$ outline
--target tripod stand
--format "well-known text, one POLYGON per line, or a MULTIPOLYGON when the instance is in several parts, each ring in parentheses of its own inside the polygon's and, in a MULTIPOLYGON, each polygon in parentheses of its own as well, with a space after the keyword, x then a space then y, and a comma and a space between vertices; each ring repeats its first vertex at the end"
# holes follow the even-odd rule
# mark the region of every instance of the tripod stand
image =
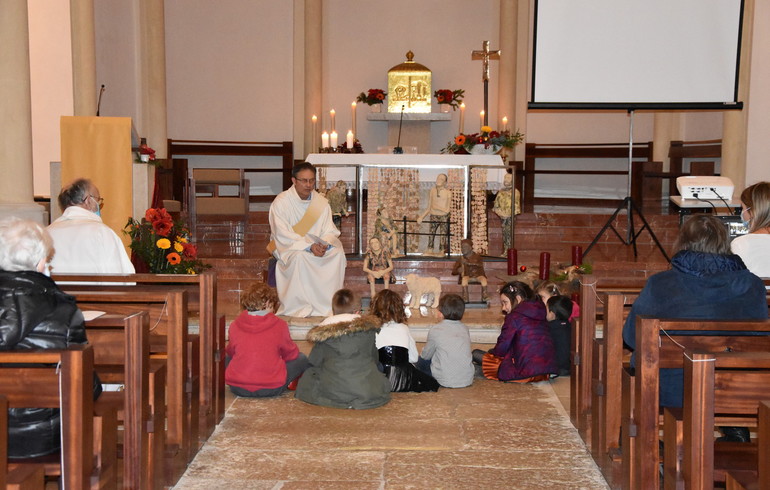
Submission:
POLYGON ((632 163, 633 161, 633 124, 634 110, 629 108, 628 112, 630 117, 629 130, 629 145, 628 168, 627 193, 625 198, 586 249, 583 255, 586 256, 604 233, 607 229, 611 229, 624 245, 632 245, 635 259, 638 255, 636 240, 639 235, 646 229, 649 233, 657 247, 663 255, 666 260, 670 262, 669 258, 643 214, 631 196, 632 163), (627 223, 626 238, 622 237, 615 227, 613 223, 616 217, 624 208, 627 213, 627 223), (638 231, 635 231, 633 213, 637 214, 643 225, 638 231))

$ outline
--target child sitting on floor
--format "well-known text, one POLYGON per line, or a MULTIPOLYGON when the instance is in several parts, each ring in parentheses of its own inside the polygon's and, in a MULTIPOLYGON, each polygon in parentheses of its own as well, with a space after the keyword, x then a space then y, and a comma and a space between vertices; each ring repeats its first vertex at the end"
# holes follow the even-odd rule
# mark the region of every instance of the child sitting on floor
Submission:
POLYGON ((389 289, 383 289, 372 299, 371 312, 383 322, 382 328, 376 337, 376 345, 378 349, 380 362, 384 367, 384 371, 390 382, 390 389, 394 392, 409 392, 438 391, 439 383, 431 376, 420 371, 413 365, 418 359, 416 344, 406 324, 406 315, 403 300, 399 294, 389 289))
POLYGON ((546 317, 549 329, 554 346, 557 365, 557 374, 560 376, 570 376, 570 353, 571 331, 570 318, 574 303, 569 297, 562 295, 549 297, 546 303, 547 313, 546 317))
POLYGON ((440 322, 432 326, 428 332, 426 344, 423 349, 417 364, 418 369, 434 377, 442 387, 459 388, 470 386, 473 382, 474 374, 474 367, 472 362, 470 333, 467 326, 461 321, 465 310, 465 301, 458 294, 448 294, 441 297, 438 307, 440 322))
POLYGON ((314 344, 309 357, 311 367, 307 369, 297 385, 296 398, 308 403, 336 408, 366 409, 382 406, 390 400, 390 382, 378 369, 377 363, 378 355, 375 345, 375 336, 382 322, 375 316, 360 316, 360 298, 348 289, 341 289, 335 293, 332 299, 333 314, 308 332, 307 339, 314 344))
POLYGON ((291 339, 287 323, 275 315, 279 302, 276 290, 263 283, 255 283, 240 295, 240 304, 244 311, 231 323, 229 330, 229 341, 226 348, 226 362, 225 381, 235 395, 246 397, 270 397, 280 395, 308 366, 307 357, 299 351, 298 347, 291 339))

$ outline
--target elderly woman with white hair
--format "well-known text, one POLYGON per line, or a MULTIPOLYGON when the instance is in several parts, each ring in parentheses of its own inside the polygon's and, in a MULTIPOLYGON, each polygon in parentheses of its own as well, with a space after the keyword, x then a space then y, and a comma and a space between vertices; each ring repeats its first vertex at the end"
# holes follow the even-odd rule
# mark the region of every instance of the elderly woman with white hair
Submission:
MULTIPOLYGON (((52 241, 46 230, 37 223, 16 218, 0 220, 0 350, 47 349, 62 349, 74 344, 87 344, 83 315, 72 296, 63 293, 53 281, 43 273, 53 253, 52 241)), ((46 408, 15 408, 9 410, 8 431, 8 458, 34 457, 57 452, 60 447, 60 421, 59 410, 46 408)), ((94 386, 95 397, 102 391, 97 379, 94 386)))

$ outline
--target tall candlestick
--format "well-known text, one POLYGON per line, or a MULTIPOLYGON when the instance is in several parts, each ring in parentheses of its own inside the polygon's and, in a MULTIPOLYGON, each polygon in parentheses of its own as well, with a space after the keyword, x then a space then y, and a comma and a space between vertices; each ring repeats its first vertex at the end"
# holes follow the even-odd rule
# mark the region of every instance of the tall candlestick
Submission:
POLYGON ((480 112, 480 127, 482 127, 486 124, 484 124, 485 116, 485 111, 483 110, 481 111, 480 112))
POLYGON ((571 247, 572 257, 572 265, 578 266, 582 265, 582 256, 583 254, 582 247, 577 245, 575 245, 571 247))
POLYGON ((549 275, 550 265, 550 252, 541 252, 540 257, 540 265, 539 278, 542 280, 547 280, 549 275))
POLYGON ((318 150, 317 140, 318 134, 318 119, 316 115, 313 115, 311 119, 312 123, 312 135, 311 139, 312 151, 314 152, 318 150))
POLYGON ((464 103, 460 103, 460 110, 459 129, 459 133, 462 134, 464 133, 464 127, 465 107, 466 107, 464 103))
POLYGON ((329 145, 329 135, 325 130, 321 135, 321 139, 322 143, 321 145, 323 148, 327 148, 329 145))
POLYGON ((330 146, 335 149, 338 145, 338 134, 336 131, 332 131, 330 135, 330 146))
POLYGON ((346 145, 349 150, 353 150, 352 149, 354 145, 354 134, 352 130, 347 131, 346 140, 346 145))
POLYGON ((336 113, 334 109, 331 109, 330 112, 330 117, 331 131, 334 132, 336 128, 335 125, 335 117, 336 113))
POLYGON ((518 275, 517 253, 516 249, 512 248, 507 250, 507 273, 509 276, 518 275))
POLYGON ((502 119, 502 131, 507 131, 508 129, 508 119, 505 115, 502 119))
POLYGON ((356 119, 357 105, 356 101, 353 101, 351 105, 352 125, 351 123, 352 128, 352 132, 357 135, 357 129, 356 125, 357 123, 356 119))

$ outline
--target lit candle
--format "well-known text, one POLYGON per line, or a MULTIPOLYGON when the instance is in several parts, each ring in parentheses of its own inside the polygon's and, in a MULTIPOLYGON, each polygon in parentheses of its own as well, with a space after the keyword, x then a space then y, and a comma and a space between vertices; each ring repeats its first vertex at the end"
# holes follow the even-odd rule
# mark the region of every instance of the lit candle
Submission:
POLYGON ((459 132, 460 134, 464 133, 464 127, 465 107, 466 107, 464 103, 460 103, 460 111, 459 128, 459 132))
POLYGON ((541 252, 540 257, 540 263, 539 278, 542 280, 547 280, 549 276, 550 262, 550 252, 541 252))
POLYGON ((502 131, 507 131, 508 129, 508 119, 505 115, 502 119, 502 131))
POLYGON ((348 149, 352 149, 354 145, 354 134, 352 130, 347 131, 346 140, 346 145, 348 149))
POLYGON ((330 113, 331 131, 334 132, 336 128, 335 127, 335 117, 336 113, 334 109, 332 109, 331 108, 330 113))
POLYGON ((356 120, 356 113, 357 105, 356 101, 353 101, 351 105, 352 122, 351 127, 352 125, 352 131, 355 135, 357 133, 356 120))
POLYGON ((328 147, 329 145, 329 134, 325 131, 324 131, 321 136, 322 145, 320 145, 324 148, 328 147))
POLYGON ((481 111, 480 112, 480 127, 485 125, 484 123, 485 115, 485 111, 483 110, 481 111))
POLYGON ((332 148, 336 148, 338 144, 338 134, 337 132, 333 130, 330 135, 330 145, 332 148))
POLYGON ((316 115, 313 115, 311 119, 312 123, 312 130, 311 135, 312 135, 311 139, 312 151, 317 151, 318 148, 317 143, 317 134, 318 136, 317 129, 318 119, 316 115))

